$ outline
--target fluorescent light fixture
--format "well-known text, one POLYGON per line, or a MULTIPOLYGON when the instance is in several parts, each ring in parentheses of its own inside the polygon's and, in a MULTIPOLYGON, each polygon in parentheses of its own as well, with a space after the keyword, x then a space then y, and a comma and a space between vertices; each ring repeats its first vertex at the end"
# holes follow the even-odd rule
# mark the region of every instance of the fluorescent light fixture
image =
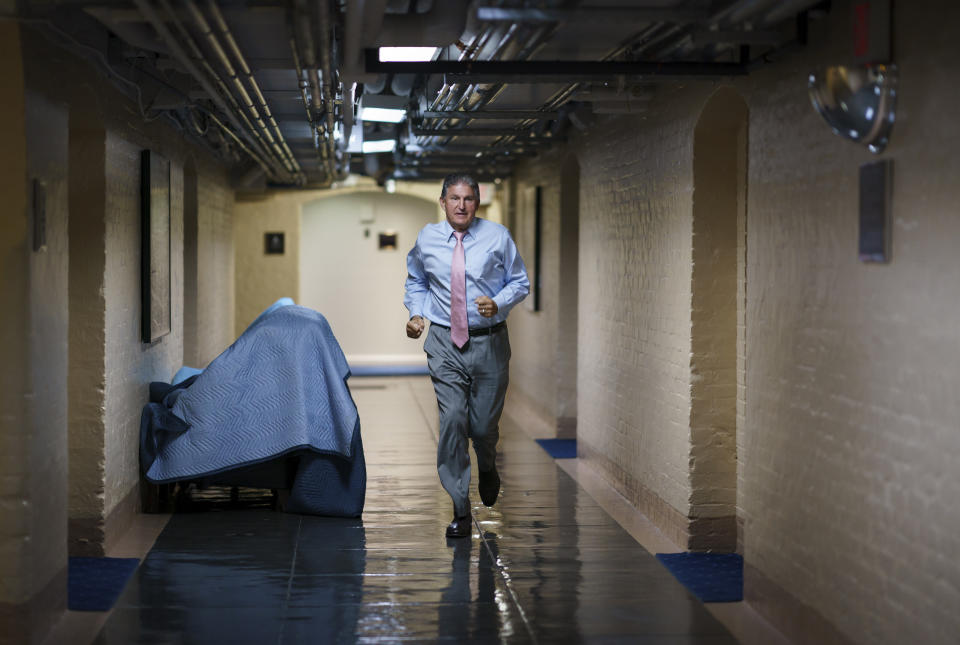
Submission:
POLYGON ((369 121, 395 123, 403 121, 406 116, 406 109, 386 108, 362 106, 360 112, 360 119, 363 121, 369 121))
POLYGON ((396 139, 387 139, 385 140, 368 140, 363 142, 362 147, 362 152, 366 154, 392 152, 396 149, 396 139))
POLYGON ((355 123, 352 128, 350 137, 347 146, 347 152, 352 153, 362 153, 363 135, 363 127, 362 123, 355 123))
POLYGON ((382 62, 426 62, 431 61, 438 50, 436 47, 379 47, 379 60, 382 62))

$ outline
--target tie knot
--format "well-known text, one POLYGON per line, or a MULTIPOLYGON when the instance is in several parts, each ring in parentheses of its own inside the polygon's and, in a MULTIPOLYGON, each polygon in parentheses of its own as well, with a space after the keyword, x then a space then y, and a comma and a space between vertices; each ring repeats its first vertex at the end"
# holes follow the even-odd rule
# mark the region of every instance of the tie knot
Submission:
POLYGON ((459 243, 460 242, 461 242, 463 237, 466 233, 462 231, 454 231, 453 233, 456 237, 459 243))

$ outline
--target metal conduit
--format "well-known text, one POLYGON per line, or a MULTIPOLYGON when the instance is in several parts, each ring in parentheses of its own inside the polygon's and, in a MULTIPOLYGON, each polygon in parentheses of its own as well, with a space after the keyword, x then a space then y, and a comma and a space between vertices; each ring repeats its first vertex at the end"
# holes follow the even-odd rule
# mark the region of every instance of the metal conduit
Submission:
MULTIPOLYGON (((134 5, 153 27, 164 42, 174 57, 200 85, 203 90, 209 95, 216 105, 226 116, 236 130, 247 136, 251 136, 240 124, 235 113, 227 106, 223 99, 195 65, 165 24, 148 0, 133 0, 134 5)), ((274 173, 261 152, 242 144, 238 136, 217 118, 214 117, 214 122, 228 133, 264 170, 269 175, 274 173)))
MULTIPOLYGON (((705 21, 706 25, 728 26, 738 24, 763 11, 779 3, 779 0, 741 0, 712 15, 705 21)), ((644 41, 666 26, 666 30, 657 35, 654 40, 647 41, 637 52, 642 53, 649 51, 652 47, 666 42, 670 37, 678 35, 681 30, 676 25, 670 26, 660 23, 655 23, 646 29, 632 41, 644 41)), ((565 103, 581 84, 575 82, 562 90, 553 98, 545 106, 554 109, 565 103)), ((621 47, 603 59, 607 60, 619 55, 625 51, 627 47, 621 47)), ((665 44, 664 47, 677 46, 682 36, 670 44, 665 44)))
MULTIPOLYGON (((451 107, 448 100, 446 109, 456 109, 465 108, 466 113, 481 109, 492 101, 507 85, 503 83, 488 85, 485 89, 485 93, 481 96, 478 91, 480 83, 469 85, 460 95, 455 103, 455 107, 451 107)), ((533 55, 547 40, 558 27, 539 27, 534 30, 528 45, 522 48, 511 60, 523 60, 533 55)), ((518 30, 517 25, 513 24, 501 38, 490 58, 492 60, 502 57, 507 48, 516 37, 518 30)), ((490 147, 493 148, 512 139, 516 140, 516 135, 507 135, 496 140, 490 147)), ((449 143, 453 137, 445 137, 445 142, 449 143)), ((465 120, 469 120, 470 116, 465 116, 465 120)))
MULTIPOLYGON (((448 110, 450 105, 459 101, 469 87, 460 87, 458 83, 446 84, 446 82, 430 106, 430 111, 448 110), (459 95, 457 99, 453 99, 454 95, 459 95)), ((487 25, 484 29, 474 36, 470 45, 458 56, 458 61, 476 58, 500 27, 487 25)), ((418 137, 418 145, 428 146, 436 142, 437 137, 429 136, 420 140, 418 137)), ((444 119, 432 119, 430 124, 424 123, 425 126, 437 127, 444 122, 444 119)))
MULTIPOLYGON (((714 14, 708 19, 707 24, 721 27, 729 27, 741 24, 745 22, 754 21, 754 26, 767 26, 785 18, 790 15, 795 15, 817 4, 819 0, 742 0, 714 14)), ((675 52, 682 57, 692 49, 691 43, 686 41, 690 30, 684 29, 679 37, 671 43, 665 45, 659 54, 668 55, 675 52)), ((728 43, 716 46, 715 55, 732 48, 728 43)))
MULTIPOLYGON (((282 159, 283 155, 282 150, 277 143, 272 134, 267 128, 258 108, 254 103, 234 69, 220 43, 209 24, 196 5, 192 0, 183 0, 188 12, 226 72, 228 79, 239 94, 243 106, 266 140, 273 152, 282 159)), ((284 164, 291 173, 293 169, 284 164)))
POLYGON ((317 72, 314 40, 310 28, 310 20, 302 17, 298 7, 298 2, 294 1, 289 4, 289 13, 292 23, 291 27, 297 51, 302 52, 301 61, 307 73, 311 89, 311 102, 313 109, 319 112, 322 108, 319 78, 317 72))
MULTIPOLYGON (((329 180, 332 176, 329 166, 329 150, 325 143, 320 141, 320 135, 325 136, 326 125, 316 122, 312 117, 313 113, 319 114, 323 108, 320 80, 316 64, 316 52, 313 36, 310 28, 311 20, 302 18, 299 8, 299 2, 295 0, 289 4, 289 12, 291 23, 290 27, 293 38, 292 44, 295 60, 302 61, 303 68, 306 72, 310 90, 310 105, 306 108, 311 115, 310 122, 313 130, 314 144, 322 167, 329 180)), ((305 95, 306 91, 302 88, 301 95, 305 95)))
MULTIPOLYGON (((549 38, 556 31, 557 25, 552 27, 541 27, 533 29, 533 35, 526 46, 522 47, 511 60, 526 60, 546 43, 549 38)), ((481 109, 494 100, 499 93, 507 86, 504 82, 488 86, 485 93, 470 104, 469 97, 467 106, 469 110, 477 110, 481 109)), ((515 140, 521 132, 516 135, 509 135, 505 137, 498 138, 493 145, 499 145, 510 139, 515 140)), ((497 53, 502 54, 510 40, 506 39, 498 45, 497 53)))
POLYGON ((254 127, 234 96, 220 77, 205 58, 193 38, 179 19, 168 0, 159 0, 159 4, 167 13, 170 20, 179 32, 183 43, 185 43, 194 59, 198 61, 208 77, 213 79, 222 96, 229 100, 235 112, 242 120, 246 127, 245 131, 251 135, 255 141, 261 148, 261 153, 271 162, 279 176, 283 176, 283 169, 279 166, 259 133, 254 127))
POLYGON ((291 35, 290 44, 301 95, 313 135, 315 148, 327 182, 343 178, 349 169, 339 154, 334 135, 336 120, 336 100, 332 61, 332 50, 330 4, 325 0, 319 0, 313 7, 317 14, 304 19, 301 2, 295 0, 288 5, 290 19, 288 24, 291 35), (320 63, 318 67, 316 43, 319 43, 320 63), (323 122, 318 122, 314 117, 319 114, 323 114, 323 122), (316 18, 316 34, 311 28, 316 18))
POLYGON ((321 90, 325 109, 327 129, 325 143, 329 153, 330 176, 339 179, 344 179, 346 172, 337 162, 335 135, 335 103, 332 61, 332 53, 330 16, 331 8, 329 0, 318 0, 317 5, 322 80, 321 90))
POLYGON ((309 27, 309 20, 304 20, 300 15, 297 2, 291 2, 289 12, 292 21, 291 30, 293 34, 295 51, 302 52, 301 58, 303 67, 306 71, 310 90, 311 107, 317 114, 322 108, 319 79, 316 68, 315 49, 312 36, 309 27))
MULTIPOLYGON (((194 57, 201 63, 201 67, 214 81, 216 85, 232 106, 246 127, 246 131, 260 147, 261 153, 267 159, 274 170, 273 176, 278 179, 284 178, 288 171, 280 159, 276 158, 273 151, 242 107, 219 74, 215 71, 201 51, 199 46, 185 26, 178 18, 168 0, 158 0, 169 16, 171 21, 180 33, 182 40, 187 46, 194 57)), ((255 114, 254 122, 259 120, 259 116, 255 114)))
POLYGON ((232 138, 241 149, 258 163, 263 171, 270 176, 271 170, 267 164, 263 161, 225 124, 214 114, 208 112, 207 116, 219 127, 232 138))
MULTIPOLYGON (((561 90, 544 104, 548 110, 555 109, 568 102, 572 95, 581 84, 579 83, 573 83, 561 90)), ((602 59, 605 60, 610 60, 623 53, 627 50, 632 42, 641 42, 645 40, 664 24, 662 23, 655 23, 648 27, 635 37, 627 44, 618 48, 602 59)))
POLYGON ((260 88, 234 38, 219 8, 213 0, 207 0, 207 8, 211 15, 217 28, 220 32, 252 91, 256 97, 260 108, 273 130, 283 154, 289 162, 288 169, 292 172, 302 177, 302 171, 297 161, 289 147, 278 125, 260 88))
MULTIPOLYGON (((488 60, 495 60, 499 59, 503 56, 504 52, 516 35, 520 27, 516 24, 511 24, 500 38, 488 60)), ((479 89, 481 84, 469 84, 461 94, 454 107, 449 107, 445 109, 449 109, 457 110, 469 104, 471 99, 479 89)))
POLYGON ((319 135, 311 107, 311 100, 307 90, 310 85, 305 76, 304 70, 301 62, 295 35, 293 31, 292 25, 289 25, 291 30, 290 47, 302 100, 312 135, 315 150, 317 154, 317 159, 322 163, 322 157, 320 153, 320 148, 319 135))
MULTIPOLYGON (((491 36, 495 28, 487 26, 479 33, 475 35, 470 45, 459 54, 458 61, 463 61, 475 57, 482 49, 491 36)), ((446 104, 451 93, 456 91, 458 87, 457 83, 451 84, 445 84, 429 107, 430 111, 439 111, 441 105, 446 104)))

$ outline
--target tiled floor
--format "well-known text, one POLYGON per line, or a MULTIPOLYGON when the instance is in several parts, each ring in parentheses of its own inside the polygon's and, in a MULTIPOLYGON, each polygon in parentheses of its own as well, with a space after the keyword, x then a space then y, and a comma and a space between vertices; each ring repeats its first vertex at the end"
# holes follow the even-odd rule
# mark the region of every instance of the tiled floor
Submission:
POLYGON ((369 478, 363 519, 349 520, 292 515, 257 509, 174 514, 95 641, 102 644, 161 643, 339 643, 394 641, 664 643, 735 643, 735 639, 653 557, 526 435, 506 423, 500 445, 501 499, 491 510, 475 502, 473 539, 448 540, 442 535, 453 508, 439 485, 435 469, 435 403, 428 378, 368 379, 353 379, 350 385, 360 410, 369 478))

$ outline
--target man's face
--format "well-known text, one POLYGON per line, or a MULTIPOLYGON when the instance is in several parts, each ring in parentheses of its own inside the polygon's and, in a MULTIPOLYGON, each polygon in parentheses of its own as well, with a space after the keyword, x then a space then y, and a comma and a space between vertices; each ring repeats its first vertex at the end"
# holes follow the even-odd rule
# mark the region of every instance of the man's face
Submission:
POLYGON ((478 205, 478 199, 472 188, 465 184, 457 184, 448 187, 446 196, 440 198, 441 205, 444 209, 447 220, 456 231, 466 231, 474 219, 478 205))

